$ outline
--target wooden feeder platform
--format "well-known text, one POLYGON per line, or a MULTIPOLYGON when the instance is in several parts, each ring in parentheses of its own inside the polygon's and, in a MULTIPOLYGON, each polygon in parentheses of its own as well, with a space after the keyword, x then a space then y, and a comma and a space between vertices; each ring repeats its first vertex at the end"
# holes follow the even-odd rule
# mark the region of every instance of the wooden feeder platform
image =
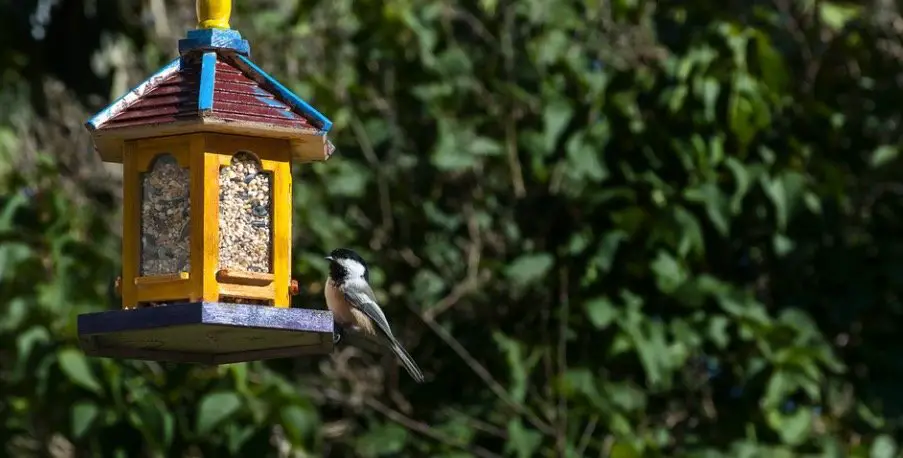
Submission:
POLYGON ((334 324, 332 315, 329 311, 297 308, 283 308, 245 304, 198 302, 189 302, 127 310, 115 310, 78 315, 78 333, 81 346, 88 356, 186 363, 223 364, 328 353, 332 351, 334 324))

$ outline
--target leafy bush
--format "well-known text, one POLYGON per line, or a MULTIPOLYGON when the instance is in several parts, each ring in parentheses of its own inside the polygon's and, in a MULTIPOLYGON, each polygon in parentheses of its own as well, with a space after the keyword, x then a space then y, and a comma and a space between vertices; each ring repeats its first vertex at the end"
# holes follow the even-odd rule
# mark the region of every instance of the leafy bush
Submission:
MULTIPOLYGON (((253 58, 335 120, 339 153, 331 162, 296 168, 295 273, 305 287, 297 306, 322 307, 323 253, 336 246, 353 246, 374 262, 374 283, 398 334, 427 373, 428 383, 414 386, 394 365, 349 348, 330 358, 204 367, 87 359, 75 347, 75 315, 107 306, 118 262, 115 202, 83 176, 105 176, 95 161, 90 175, 73 174, 67 150, 36 154, 56 137, 36 134, 56 121, 40 97, 30 96, 36 118, 8 119, 0 129, 0 151, 11 164, 27 149, 30 167, 3 169, 3 201, 0 210, 0 288, 4 302, 0 324, 0 430, 10 456, 338 456, 525 457, 636 456, 741 457, 771 456, 898 457, 901 407, 895 326, 900 323, 900 194, 895 172, 899 169, 901 44, 893 25, 901 16, 882 4, 751 2, 747 4, 522 1, 362 2, 237 2, 233 23, 252 43, 253 58), (69 178, 91 193, 64 192, 58 184, 69 178)), ((94 54, 111 81, 136 81, 175 54, 175 38, 192 25, 189 5, 161 13, 160 2, 148 2, 153 21, 136 25, 124 10, 109 17, 82 11, 71 21, 102 24, 108 35, 80 53, 94 54)), ((108 98, 89 83, 49 68, 26 50, 39 40, 17 40, 1 55, 16 81, 3 97, 43 93, 51 76, 63 81, 85 114, 108 98)), ((21 32, 22 16, 4 17, 7 38, 21 32)))

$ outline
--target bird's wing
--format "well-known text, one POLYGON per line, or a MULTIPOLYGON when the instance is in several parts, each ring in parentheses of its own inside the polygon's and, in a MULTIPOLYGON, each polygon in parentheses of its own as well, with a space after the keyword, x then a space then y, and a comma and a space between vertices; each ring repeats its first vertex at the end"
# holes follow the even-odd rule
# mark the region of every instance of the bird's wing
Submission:
POLYGON ((366 282, 363 281, 347 282, 341 289, 348 303, 353 307, 365 314, 390 341, 395 342, 395 339, 385 315, 378 303, 372 290, 366 282))
POLYGON ((366 281, 354 281, 341 286, 347 303, 368 317, 376 326, 383 335, 395 355, 415 381, 421 383, 425 380, 422 372, 414 360, 395 338, 384 313, 376 300, 374 293, 366 281))

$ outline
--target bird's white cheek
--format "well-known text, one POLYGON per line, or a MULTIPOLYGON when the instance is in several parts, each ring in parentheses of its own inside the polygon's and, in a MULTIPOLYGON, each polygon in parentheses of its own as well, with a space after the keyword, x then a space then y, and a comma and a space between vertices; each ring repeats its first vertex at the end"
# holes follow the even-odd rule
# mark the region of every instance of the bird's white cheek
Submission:
POLYGON ((341 260, 340 263, 345 269, 348 273, 348 276, 352 278, 359 277, 363 277, 365 272, 365 267, 358 262, 351 260, 341 260))

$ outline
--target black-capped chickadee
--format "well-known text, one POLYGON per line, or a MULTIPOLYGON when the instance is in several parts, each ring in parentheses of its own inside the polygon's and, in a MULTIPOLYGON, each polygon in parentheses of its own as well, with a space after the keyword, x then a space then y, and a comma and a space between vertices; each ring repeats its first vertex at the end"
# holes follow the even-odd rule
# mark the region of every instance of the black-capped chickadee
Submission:
POLYGON ((385 315, 377 302, 369 283, 369 271, 365 262, 357 253, 350 249, 340 248, 334 250, 325 259, 330 261, 328 278, 325 289, 325 297, 327 306, 333 314, 336 322, 373 337, 378 341, 392 350, 394 354, 415 381, 423 383, 424 377, 416 363, 394 336, 385 315))

